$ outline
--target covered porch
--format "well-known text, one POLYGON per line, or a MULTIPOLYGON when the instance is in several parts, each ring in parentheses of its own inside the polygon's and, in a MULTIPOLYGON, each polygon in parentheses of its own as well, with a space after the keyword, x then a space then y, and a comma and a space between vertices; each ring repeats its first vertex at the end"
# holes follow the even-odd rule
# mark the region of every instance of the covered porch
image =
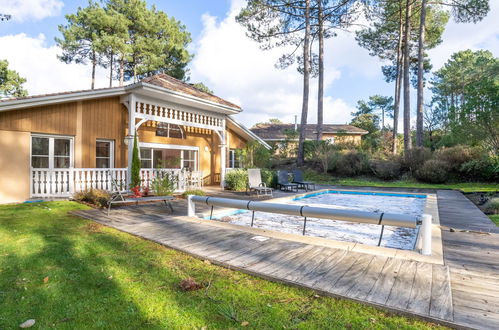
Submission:
POLYGON ((229 137, 226 126, 226 114, 214 105, 193 107, 192 101, 181 101, 177 95, 169 101, 165 99, 164 92, 143 88, 120 97, 123 113, 120 131, 121 138, 91 140, 86 138, 83 129, 75 137, 47 136, 32 135, 30 178, 30 198, 69 197, 77 192, 92 189, 100 189, 108 191, 120 190, 125 191, 130 188, 130 183, 134 137, 137 138, 141 163, 141 186, 149 188, 154 179, 167 173, 174 179, 177 193, 192 189, 199 189, 205 185, 217 184, 223 186, 228 149, 227 148, 229 137), (94 167, 78 167, 83 164, 95 164, 94 167), (95 143, 95 149, 87 147, 91 143, 95 143))

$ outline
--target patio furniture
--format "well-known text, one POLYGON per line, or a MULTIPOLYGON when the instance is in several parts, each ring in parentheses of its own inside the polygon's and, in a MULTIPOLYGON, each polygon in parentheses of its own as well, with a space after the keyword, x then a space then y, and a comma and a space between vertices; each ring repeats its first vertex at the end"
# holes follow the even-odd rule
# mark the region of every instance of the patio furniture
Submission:
POLYGON ((294 183, 290 183, 288 177, 288 172, 283 170, 279 170, 278 173, 278 180, 277 187, 282 191, 293 191, 298 192, 298 184, 294 183))
POLYGON ((310 187, 314 187, 310 189, 315 191, 316 187, 314 182, 304 181, 303 178, 303 172, 300 170, 296 169, 292 171, 293 177, 293 179, 292 183, 294 183, 298 184, 298 188, 300 189, 304 189, 307 191, 308 191, 310 187))
POLYGON ((108 206, 107 215, 109 216, 111 208, 113 204, 120 204, 135 203, 136 206, 140 202, 164 202, 165 205, 170 211, 172 214, 174 211, 171 201, 175 198, 172 196, 158 196, 136 197, 131 197, 126 195, 128 191, 124 194, 120 186, 110 174, 111 183, 113 188, 113 192, 109 201, 108 202, 108 206))
POLYGON ((260 169, 248 169, 248 179, 247 192, 251 193, 252 191, 256 191, 257 196, 273 196, 273 189, 269 187, 267 187, 265 183, 261 181, 261 173, 260 169))

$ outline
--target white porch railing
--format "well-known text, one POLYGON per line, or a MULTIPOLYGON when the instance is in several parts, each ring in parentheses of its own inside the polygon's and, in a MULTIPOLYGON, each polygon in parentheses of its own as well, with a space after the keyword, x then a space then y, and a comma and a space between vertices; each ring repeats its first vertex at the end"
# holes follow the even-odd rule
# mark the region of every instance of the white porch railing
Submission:
MULTIPOLYGON (((127 179, 127 168, 121 168, 103 169, 101 168, 77 168, 73 169, 31 169, 30 197, 71 197, 74 193, 91 189, 99 189, 109 191, 114 191, 112 181, 115 180, 121 192, 125 192, 129 190, 129 185, 127 179)), ((202 171, 190 171, 178 169, 141 169, 142 186, 150 187, 154 179, 159 175, 170 174, 176 182, 176 192, 182 192, 191 189, 198 189, 202 187, 203 181, 203 176, 202 171)))

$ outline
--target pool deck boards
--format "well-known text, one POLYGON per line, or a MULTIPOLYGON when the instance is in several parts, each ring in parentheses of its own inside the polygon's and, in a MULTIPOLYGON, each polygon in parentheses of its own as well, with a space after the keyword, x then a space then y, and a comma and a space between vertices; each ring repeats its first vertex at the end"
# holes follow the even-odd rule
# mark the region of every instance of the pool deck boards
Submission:
MULTIPOLYGON (((447 191, 438 191, 440 221, 443 228, 444 265, 380 256, 272 237, 262 241, 254 239, 257 234, 241 229, 219 227, 205 220, 195 220, 184 217, 186 210, 186 201, 175 201, 173 216, 157 204, 149 204, 138 207, 125 207, 112 211, 108 218, 103 210, 93 210, 74 212, 78 215, 138 236, 148 239, 219 265, 271 280, 313 289, 326 295, 346 298, 398 312, 414 315, 447 325, 484 329, 499 329, 499 236, 489 219, 459 192, 447 191), (470 219, 478 224, 469 225, 470 219), (454 228, 452 232, 447 227, 454 228)), ((206 212, 206 208, 199 207, 199 211, 206 212)))

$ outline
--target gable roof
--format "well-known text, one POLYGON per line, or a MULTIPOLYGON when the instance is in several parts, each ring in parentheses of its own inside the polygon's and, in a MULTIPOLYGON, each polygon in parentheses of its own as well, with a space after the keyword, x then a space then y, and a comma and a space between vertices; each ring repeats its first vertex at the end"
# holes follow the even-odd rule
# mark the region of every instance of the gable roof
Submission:
POLYGON ((225 109, 229 113, 236 113, 242 110, 239 106, 232 103, 212 94, 204 92, 188 84, 165 74, 159 74, 146 78, 136 83, 130 84, 125 86, 106 88, 93 89, 34 95, 24 97, 0 99, 0 111, 13 110, 28 107, 75 101, 96 98, 124 95, 134 90, 148 88, 154 88, 161 93, 165 93, 186 99, 190 99, 193 102, 204 102, 205 104, 225 109))
MULTIPOLYGON (((295 129, 295 124, 258 124, 253 127, 250 130, 264 140, 284 140, 287 138, 286 131, 295 129)), ((336 134, 359 135, 364 135, 368 133, 368 131, 351 125, 331 124, 323 124, 323 134, 336 134)), ((305 138, 308 140, 312 140, 316 139, 317 129, 317 124, 307 124, 305 128, 305 138)), ((297 125, 298 129, 297 128, 298 133, 301 125, 297 125)))
POLYGON ((145 78, 140 82, 162 87, 174 91, 189 95, 203 99, 216 103, 238 109, 242 109, 238 106, 217 96, 200 90, 189 84, 165 74, 158 74, 153 76, 145 78))

